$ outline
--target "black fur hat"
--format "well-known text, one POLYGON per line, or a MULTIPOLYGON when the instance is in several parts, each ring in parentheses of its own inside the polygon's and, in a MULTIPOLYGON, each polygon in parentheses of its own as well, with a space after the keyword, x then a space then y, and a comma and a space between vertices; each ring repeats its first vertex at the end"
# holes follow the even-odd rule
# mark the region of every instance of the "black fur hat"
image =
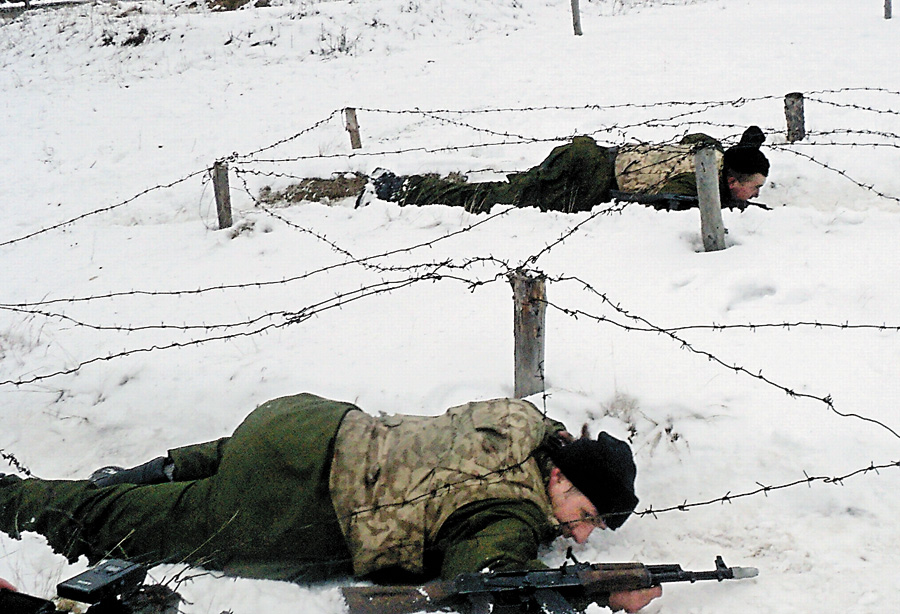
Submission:
POLYGON ((596 440, 584 437, 560 445, 552 446, 548 452, 552 461, 560 470, 594 505, 608 527, 614 531, 623 524, 636 507, 639 500, 634 491, 636 468, 629 444, 602 431, 596 440))
POLYGON ((754 125, 745 130, 737 146, 753 147, 758 148, 765 142, 766 138, 765 134, 759 127, 754 125))
POLYGON ((758 173, 768 177, 770 165, 765 155, 760 150, 760 146, 765 142, 766 136, 758 126, 750 126, 743 134, 738 144, 725 151, 724 158, 724 165, 726 169, 736 173, 747 175, 758 173))

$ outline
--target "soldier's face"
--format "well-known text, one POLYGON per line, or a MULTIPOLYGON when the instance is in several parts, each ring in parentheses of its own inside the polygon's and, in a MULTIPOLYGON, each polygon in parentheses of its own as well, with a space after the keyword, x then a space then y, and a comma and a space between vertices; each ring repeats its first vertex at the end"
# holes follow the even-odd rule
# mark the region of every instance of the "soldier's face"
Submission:
POLYGON ((554 468, 551 472, 548 493, 555 517, 560 523, 562 534, 580 544, 584 544, 594 529, 605 529, 606 525, 589 499, 583 494, 560 472, 558 468, 554 468))
POLYGON ((761 188, 766 183, 766 176, 756 172, 743 182, 734 177, 728 177, 728 186, 733 199, 737 200, 746 201, 758 196, 761 188))

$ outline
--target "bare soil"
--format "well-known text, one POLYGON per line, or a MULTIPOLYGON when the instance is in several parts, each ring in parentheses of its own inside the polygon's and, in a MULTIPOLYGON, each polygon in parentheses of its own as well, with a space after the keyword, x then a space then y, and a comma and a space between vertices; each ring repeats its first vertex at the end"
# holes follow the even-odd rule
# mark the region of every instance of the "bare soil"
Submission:
POLYGON ((363 189, 367 180, 367 176, 357 173, 347 173, 327 179, 323 178, 307 178, 280 191, 274 191, 268 186, 261 189, 259 199, 261 203, 272 205, 287 205, 307 201, 330 204, 343 199, 357 196, 363 189))

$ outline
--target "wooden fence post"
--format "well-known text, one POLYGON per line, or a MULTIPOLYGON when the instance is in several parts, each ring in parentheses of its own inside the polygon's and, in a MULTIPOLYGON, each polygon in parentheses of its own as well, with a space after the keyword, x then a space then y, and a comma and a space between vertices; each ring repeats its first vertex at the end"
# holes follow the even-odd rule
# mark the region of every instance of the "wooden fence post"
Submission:
POLYGON ((885 0, 884 9, 884 19, 892 19, 892 0, 885 0))
POLYGON ((226 162, 221 160, 215 162, 213 169, 213 182, 215 198, 217 206, 219 229, 223 229, 232 226, 233 221, 231 208, 229 183, 228 174, 228 166, 226 162))
POLYGON ((346 129, 350 134, 351 145, 352 149, 359 149, 362 147, 361 142, 358 123, 355 108, 345 108, 345 113, 346 129))
POLYGON ((695 172, 701 220, 701 230, 705 251, 716 251, 725 249, 724 232, 721 210, 721 199, 719 191, 719 173, 716 158, 716 150, 712 147, 705 147, 695 153, 695 172))
POLYGON ((806 135, 804 113, 804 98, 802 93, 798 92, 794 92, 786 95, 784 104, 787 127, 787 140, 792 143, 804 139, 806 135))
POLYGON ((514 348, 515 374, 514 397, 522 398, 544 390, 544 340, 546 301, 545 276, 541 274, 531 277, 523 269, 517 269, 509 278, 513 288, 514 308, 514 348))
POLYGON ((573 21, 574 33, 577 36, 581 36, 583 33, 581 24, 580 13, 579 0, 571 0, 571 5, 573 21))

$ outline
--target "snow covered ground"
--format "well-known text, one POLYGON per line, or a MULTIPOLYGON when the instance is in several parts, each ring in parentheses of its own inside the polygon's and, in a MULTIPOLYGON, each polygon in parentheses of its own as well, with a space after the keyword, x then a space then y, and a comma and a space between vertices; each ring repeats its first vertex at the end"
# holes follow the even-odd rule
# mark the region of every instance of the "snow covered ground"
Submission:
MULTIPOLYGON (((891 612, 900 594, 896 581, 900 372, 898 263, 900 259, 900 74, 896 69, 898 20, 884 20, 882 0, 582 1, 583 36, 575 37, 566 0, 288 2, 230 12, 202 11, 183 2, 113 2, 34 11, 0 22, 0 263, 0 448, 42 478, 77 478, 104 464, 138 464, 174 446, 226 435, 255 405, 300 390, 355 402, 368 411, 435 414, 456 403, 513 394, 512 303, 505 272, 522 264, 548 275, 546 396, 531 399, 569 425, 633 438, 642 515, 574 550, 581 560, 674 563, 705 570, 720 553, 729 564, 759 567, 758 579, 726 585, 671 586, 648 613, 891 612), (561 214, 499 209, 477 217, 449 207, 403 208, 383 201, 355 210, 352 199, 259 209, 253 199, 265 185, 279 191, 300 178, 390 168, 397 172, 474 172, 477 179, 528 168, 573 134, 593 134, 600 142, 665 141, 699 129, 730 143, 751 123, 766 129, 772 173, 759 199, 774 209, 724 213, 729 249, 703 254, 697 212, 662 213, 634 205, 619 213, 561 214), (229 156, 235 228, 219 231, 206 168, 229 156), (786 143, 782 97, 795 90, 806 94, 808 141, 786 143), (364 148, 352 152, 340 109, 357 107, 364 148), (295 313, 315 314, 289 325, 295 313)), ((201 576, 179 586, 187 613, 344 612, 338 588, 201 576)), ((0 575, 30 593, 51 596, 57 582, 84 569, 52 554, 40 537, 30 535, 20 542, 0 537, 0 575)), ((544 555, 548 563, 562 562, 562 540, 544 555)), ((161 566, 152 577, 169 579, 182 570, 161 566)))

